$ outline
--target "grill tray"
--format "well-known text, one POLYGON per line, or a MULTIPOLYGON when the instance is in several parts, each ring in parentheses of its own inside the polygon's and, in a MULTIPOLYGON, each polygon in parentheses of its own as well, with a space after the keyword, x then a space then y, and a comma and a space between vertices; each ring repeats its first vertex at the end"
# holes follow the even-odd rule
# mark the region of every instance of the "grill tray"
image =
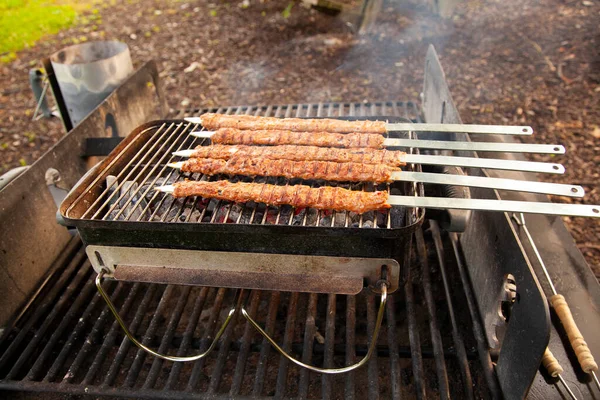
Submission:
MULTIPOLYGON (((86 245, 94 245, 220 251, 249 252, 349 257, 384 257, 402 260, 412 234, 424 220, 424 209, 394 208, 390 211, 365 213, 361 216, 352 213, 294 209, 288 206, 274 207, 254 203, 238 204, 230 202, 197 198, 175 199, 167 194, 154 192, 153 187, 186 179, 209 179, 198 174, 182 173, 167 167, 166 163, 179 160, 170 152, 193 147, 199 144, 208 145, 209 141, 192 137, 189 133, 201 129, 200 125, 178 120, 160 120, 147 123, 137 128, 120 143, 109 156, 87 173, 68 195, 61 205, 60 214, 68 225, 76 227, 86 245), (106 178, 112 175, 118 178, 109 190, 106 178)), ((393 194, 423 194, 423 185, 403 182, 396 182, 388 186, 393 194)), ((323 185, 325 182, 258 178, 256 182, 323 185)), ((353 189, 375 190, 373 186, 342 185, 353 189)), ((394 117, 380 117, 391 122, 405 121, 394 117)), ((234 177, 230 180, 252 181, 246 177, 234 177)), ((227 177, 210 177, 214 180, 227 177)), ((362 118, 340 118, 349 120, 362 118)))

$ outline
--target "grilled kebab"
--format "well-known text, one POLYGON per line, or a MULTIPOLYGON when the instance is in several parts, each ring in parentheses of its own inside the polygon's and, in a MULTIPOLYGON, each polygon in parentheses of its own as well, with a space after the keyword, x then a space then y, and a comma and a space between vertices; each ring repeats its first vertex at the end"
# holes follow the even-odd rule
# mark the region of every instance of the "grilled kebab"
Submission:
POLYGON ((264 117, 244 115, 227 115, 210 113, 206 113, 200 116, 203 126, 207 129, 213 130, 223 128, 233 128, 245 130, 286 130, 300 132, 323 132, 346 133, 358 132, 363 133, 386 133, 386 124, 382 121, 347 121, 332 119, 318 119, 282 118, 264 117))
POLYGON ((373 182, 380 183, 393 181, 392 174, 400 169, 381 164, 362 164, 350 162, 344 163, 321 161, 299 161, 266 159, 262 158, 258 159, 250 157, 235 157, 228 160, 205 158, 192 158, 184 162, 174 163, 168 165, 174 168, 179 168, 185 172, 200 173, 208 175, 222 174, 231 175, 266 176, 307 179, 321 179, 329 181, 362 182, 373 182))
POLYGON ((347 162, 366 164, 383 164, 391 166, 401 166, 406 164, 401 158, 404 153, 399 151, 380 150, 368 148, 361 149, 359 148, 349 149, 329 148, 313 146, 300 146, 292 145, 270 146, 224 145, 217 144, 209 146, 198 146, 193 150, 184 150, 173 153, 174 155, 195 158, 228 159, 236 157, 280 159, 299 161, 311 160, 316 161, 347 162))
POLYGON ((305 132, 285 130, 242 130, 234 128, 220 128, 210 135, 211 143, 224 144, 267 145, 299 145, 325 147, 346 148, 366 148, 383 149, 385 137, 380 134, 362 133, 353 133, 345 134, 326 132, 305 132))
MULTIPOLYGON (((386 209, 392 207, 387 203, 388 193, 384 191, 367 192, 350 190, 337 187, 326 187, 314 188, 304 185, 282 186, 267 184, 220 181, 209 182, 205 181, 186 181, 174 183, 172 193, 174 197, 199 196, 205 198, 214 198, 242 203, 252 201, 276 206, 285 204, 300 208, 310 207, 317 209, 323 209, 361 213, 374 210, 386 209)), ((165 190, 160 187, 156 190, 165 190)))

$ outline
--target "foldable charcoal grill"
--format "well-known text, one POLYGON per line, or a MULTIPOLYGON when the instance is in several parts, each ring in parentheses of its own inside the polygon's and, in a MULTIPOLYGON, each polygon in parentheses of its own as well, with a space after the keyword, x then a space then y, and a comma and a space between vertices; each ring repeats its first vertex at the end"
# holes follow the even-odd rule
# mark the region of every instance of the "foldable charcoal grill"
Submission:
MULTIPOLYGON (((392 214, 354 216, 343 213, 293 214, 290 207, 272 208, 212 201, 200 205, 198 199, 176 200, 145 189, 176 177, 177 171, 162 169, 165 163, 142 160, 125 168, 116 157, 113 168, 101 165, 82 180, 99 179, 92 191, 71 192, 72 208, 61 210, 66 217, 90 216, 80 230, 84 243, 100 243, 84 247, 79 236, 66 240, 61 227, 53 226, 63 243, 36 290, 22 301, 20 309, 6 325, 0 343, 0 389, 151 398, 320 398, 521 398, 561 398, 566 392, 538 368, 551 329, 553 353, 567 368, 563 375, 573 389, 587 394, 595 390, 561 344, 557 331, 550 327, 549 311, 529 259, 530 247, 508 214, 473 212, 467 224, 468 213, 453 211, 439 215, 445 227, 466 227, 462 235, 445 231, 436 220, 422 220, 422 210, 404 209, 392 214), (93 265, 120 280, 105 282, 104 292, 131 331, 145 346, 177 357, 213 350, 195 363, 171 363, 133 346, 95 289, 93 265), (258 333, 252 321, 286 352, 305 364, 336 368, 353 364, 371 353, 365 366, 341 375, 318 374, 298 366, 272 348, 268 338, 258 333), (320 267, 304 282, 305 291, 296 291, 299 278, 280 266, 290 260, 297 264, 302 257, 318 257, 320 267), (392 281, 396 272, 399 286, 390 288, 385 310, 375 292, 382 288, 380 279, 392 281), (342 252, 361 275, 334 274, 342 252), (238 259, 256 264, 254 283, 234 268, 238 259), (239 251, 255 244, 266 259, 239 251), (205 255, 201 262, 192 262, 187 252, 205 255), (114 175, 117 189, 103 192, 114 175), (270 284, 280 285, 277 291, 260 290, 270 284), (199 264, 212 273, 193 273, 199 264), (148 246, 164 240, 161 251, 148 246), (150 220, 160 229, 144 230, 150 220), (384 312, 380 330, 378 326, 378 309, 384 312), (145 265, 130 262, 146 256, 145 265), (355 240, 346 247, 341 236, 355 240), (243 291, 225 286, 258 288, 243 291), (229 317, 229 328, 219 331, 229 317), (230 311, 244 306, 244 313, 230 311), (277 276, 276 282, 260 282, 277 276)), ((422 113, 415 103, 325 104, 187 110, 175 118, 213 112, 282 116, 392 117, 431 122, 460 122, 433 50, 428 57, 422 113)), ((59 170, 62 184, 50 183, 54 195, 60 187, 73 187, 81 169, 55 163, 72 157, 94 126, 102 126, 102 117, 133 101, 131 94, 149 87, 146 67, 76 129, 66 140, 11 185, 7 199, 20 206, 3 207, 3 232, 20 239, 33 224, 17 225, 10 221, 28 221, 46 207, 48 196, 42 196, 37 208, 24 211, 27 200, 15 189, 30 187, 49 166, 59 170)), ((598 285, 557 217, 536 216, 528 219, 531 232, 551 272, 561 279, 574 312, 588 341, 600 317, 593 311, 600 299, 598 285)), ((120 144, 120 149, 157 145, 154 152, 136 152, 142 157, 169 157, 169 146, 188 146, 190 125, 165 120, 139 129, 120 144), (172 140, 159 140, 161 133, 172 140)), ((44 239, 44 231, 34 230, 15 252, 0 252, 3 261, 27 259, 27 241, 44 239)), ((499 194, 487 189, 475 189, 477 197, 492 198, 499 194)), ((397 190, 419 194, 421 188, 404 183, 397 190)), ((595 354, 600 344, 594 341, 588 343, 595 354)), ((156 119, 147 113, 142 120, 156 119)))

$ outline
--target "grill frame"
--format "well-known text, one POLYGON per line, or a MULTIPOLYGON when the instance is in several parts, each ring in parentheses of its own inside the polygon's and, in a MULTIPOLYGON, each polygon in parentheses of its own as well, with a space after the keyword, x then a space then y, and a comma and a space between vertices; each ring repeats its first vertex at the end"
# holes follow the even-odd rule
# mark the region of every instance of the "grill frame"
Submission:
MULTIPOLYGON (((156 126, 182 127, 180 137, 198 126, 178 120, 152 121, 137 128, 100 164, 80 181, 63 201, 59 210, 65 223, 77 228, 85 244, 93 245, 201 250, 292 254, 303 255, 391 258, 401 261, 410 244, 410 237, 423 222, 424 209, 403 208, 405 226, 396 227, 390 226, 388 211, 388 228, 322 226, 302 226, 271 224, 249 224, 209 222, 191 223, 144 221, 120 221, 93 219, 98 212, 92 208, 100 195, 104 194, 106 190, 102 190, 106 176, 135 161, 135 156, 146 156, 141 152, 154 138, 156 126)), ((423 185, 397 181, 393 187, 401 187, 404 193, 414 193, 423 194, 423 185)), ((159 156, 159 163, 149 164, 140 168, 151 168, 150 172, 162 165, 161 159, 165 156, 159 156)), ((404 120, 397 117, 386 117, 391 121, 404 120)), ((175 180, 180 180, 184 175, 180 173, 175 180)), ((178 144, 183 147, 187 139, 178 144)), ((196 202, 192 202, 192 208, 196 207, 196 202)), ((179 143, 175 140, 170 147, 179 143)), ((346 213, 346 225, 349 218, 346 213)))

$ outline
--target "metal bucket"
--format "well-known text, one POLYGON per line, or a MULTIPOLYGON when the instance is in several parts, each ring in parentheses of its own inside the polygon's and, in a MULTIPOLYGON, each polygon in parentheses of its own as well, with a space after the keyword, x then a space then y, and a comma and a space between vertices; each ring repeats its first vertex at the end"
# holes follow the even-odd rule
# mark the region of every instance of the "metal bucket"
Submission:
POLYGON ((134 71, 128 46, 124 43, 116 41, 98 41, 75 45, 63 49, 53 54, 50 58, 54 72, 68 110, 69 116, 74 126, 80 122, 106 98, 116 88, 134 71))

